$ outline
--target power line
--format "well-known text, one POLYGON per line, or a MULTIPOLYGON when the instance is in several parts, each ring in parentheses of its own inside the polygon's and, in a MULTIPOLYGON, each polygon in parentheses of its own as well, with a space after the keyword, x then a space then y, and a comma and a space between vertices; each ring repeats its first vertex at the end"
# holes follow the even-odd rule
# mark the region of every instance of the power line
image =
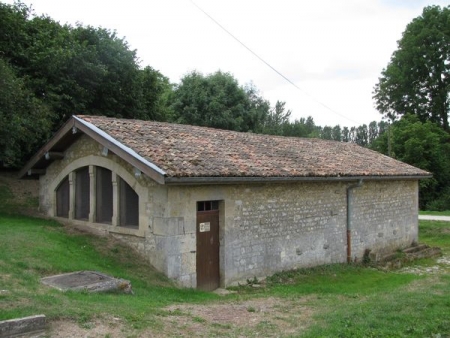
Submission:
POLYGON ((280 76, 290 84, 300 91, 325 108, 333 113, 350 121, 357 124, 359 123, 338 112, 334 110, 298 86, 292 81, 266 61, 255 52, 246 45, 228 30, 214 18, 199 6, 192 0, 189 1, 196 7, 217 25, 241 45, 256 57, 267 66, 280 76))

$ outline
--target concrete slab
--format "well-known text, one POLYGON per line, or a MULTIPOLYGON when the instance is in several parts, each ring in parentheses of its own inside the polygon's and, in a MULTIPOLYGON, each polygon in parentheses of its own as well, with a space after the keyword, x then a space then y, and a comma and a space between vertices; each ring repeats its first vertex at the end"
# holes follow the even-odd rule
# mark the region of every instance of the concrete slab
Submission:
POLYGON ((75 290, 93 292, 104 292, 113 291, 127 293, 132 293, 131 281, 115 278, 96 271, 79 271, 65 274, 51 276, 42 278, 41 282, 46 285, 50 286, 62 291, 75 290))
POLYGON ((44 332, 46 328, 46 319, 45 315, 37 315, 33 316, 13 319, 10 320, 0 321, 0 338, 21 337, 41 337, 44 332))

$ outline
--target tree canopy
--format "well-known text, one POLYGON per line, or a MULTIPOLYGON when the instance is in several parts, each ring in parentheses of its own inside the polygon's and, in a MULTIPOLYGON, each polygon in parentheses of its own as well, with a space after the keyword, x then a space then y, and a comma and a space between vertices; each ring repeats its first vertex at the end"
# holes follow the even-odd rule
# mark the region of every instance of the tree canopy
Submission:
POLYGON ((428 121, 435 122, 448 132, 450 131, 448 119, 450 100, 450 7, 429 6, 424 9, 422 15, 414 19, 407 27, 398 43, 398 48, 393 54, 389 63, 382 73, 374 89, 374 97, 377 109, 385 116, 392 120, 409 113, 417 115, 422 122, 428 121))
POLYGON ((33 93, 27 88, 21 78, 18 78, 11 67, 4 61, 0 58, 0 166, 16 166, 21 164, 22 158, 30 153, 36 147, 41 145, 42 141, 49 136, 52 115, 47 106, 34 97, 33 93))
POLYGON ((257 132, 261 131, 264 123, 269 113, 270 106, 269 103, 260 97, 257 90, 254 86, 243 87, 239 85, 238 81, 230 74, 219 71, 206 76, 196 71, 194 71, 185 75, 181 80, 180 84, 176 86, 172 95, 172 114, 171 121, 179 123, 190 124, 239 131, 252 131, 257 132))
POLYGON ((2 104, 0 115, 8 124, 2 124, 1 128, 10 128, 0 134, 0 144, 4 147, 9 144, 8 149, 0 148, 0 157, 1 165, 18 166, 41 144, 47 135, 56 130, 73 114, 103 115, 117 117, 162 120, 167 120, 168 108, 168 101, 172 87, 167 78, 158 71, 150 67, 141 68, 135 51, 130 49, 126 41, 118 37, 116 32, 101 28, 63 25, 46 16, 35 16, 31 8, 20 2, 11 5, 0 3, 0 55, 2 78, 0 93, 2 104), (31 141, 24 144, 20 138, 24 135, 31 141), (21 126, 22 135, 11 124, 15 121, 15 127, 21 126), (12 88, 16 88, 12 98, 12 88))
POLYGON ((420 204, 421 208, 432 208, 436 201, 442 198, 446 198, 443 193, 450 184, 450 173, 448 169, 450 166, 450 135, 446 132, 438 125, 432 121, 421 122, 418 116, 410 114, 404 116, 398 121, 394 122, 391 128, 391 134, 383 133, 373 144, 374 149, 388 155, 389 141, 389 137, 391 138, 392 156, 399 160, 433 173, 433 177, 429 179, 421 180, 420 185, 420 204))

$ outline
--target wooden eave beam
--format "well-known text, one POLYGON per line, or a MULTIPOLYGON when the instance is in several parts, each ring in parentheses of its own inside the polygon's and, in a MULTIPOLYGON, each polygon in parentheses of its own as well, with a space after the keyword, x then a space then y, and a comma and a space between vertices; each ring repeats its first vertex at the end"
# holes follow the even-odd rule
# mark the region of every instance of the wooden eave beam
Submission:
POLYGON ((29 169, 27 173, 28 176, 37 175, 44 175, 46 173, 46 169, 29 169))
POLYGON ((45 155, 45 159, 48 160, 60 160, 64 158, 64 153, 62 152, 47 152, 45 155))
POLYGON ((64 136, 68 133, 72 133, 72 128, 74 125, 74 119, 72 118, 67 121, 45 145, 33 156, 19 172, 18 176, 21 178, 25 177, 30 169, 33 169, 34 165, 40 160, 45 157, 45 154, 50 152, 50 151, 61 139, 64 136))

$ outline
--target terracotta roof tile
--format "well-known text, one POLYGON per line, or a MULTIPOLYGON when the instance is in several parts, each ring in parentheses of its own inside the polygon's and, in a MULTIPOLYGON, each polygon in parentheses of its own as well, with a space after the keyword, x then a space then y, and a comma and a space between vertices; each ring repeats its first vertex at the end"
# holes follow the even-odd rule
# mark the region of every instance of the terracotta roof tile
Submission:
POLYGON ((147 121, 120 119, 97 116, 77 116, 94 125, 160 168, 170 177, 323 177, 354 176, 423 176, 429 173, 366 148, 350 143, 292 137, 286 137, 229 131, 203 127, 147 121))

